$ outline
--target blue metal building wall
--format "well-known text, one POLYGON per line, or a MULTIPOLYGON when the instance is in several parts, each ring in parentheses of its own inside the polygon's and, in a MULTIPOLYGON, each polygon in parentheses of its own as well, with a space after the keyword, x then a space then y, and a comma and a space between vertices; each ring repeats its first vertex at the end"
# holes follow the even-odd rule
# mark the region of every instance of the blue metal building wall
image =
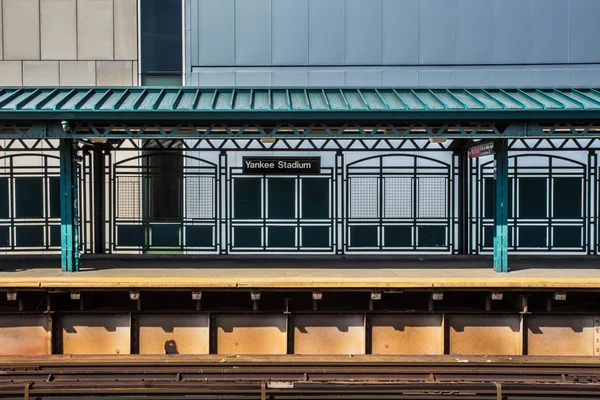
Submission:
POLYGON ((285 85, 390 86, 594 86, 600 84, 600 52, 596 38, 600 37, 600 26, 596 20, 600 12, 600 2, 596 0, 186 0, 186 54, 187 84, 205 86, 281 86, 285 85))

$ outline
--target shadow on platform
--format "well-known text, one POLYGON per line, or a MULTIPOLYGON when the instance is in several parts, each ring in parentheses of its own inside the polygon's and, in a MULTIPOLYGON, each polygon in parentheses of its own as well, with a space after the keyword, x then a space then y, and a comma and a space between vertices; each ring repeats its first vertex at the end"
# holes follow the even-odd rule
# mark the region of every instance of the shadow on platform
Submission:
MULTIPOLYGON (((219 257, 135 255, 87 256, 81 258, 81 272, 91 271, 135 269, 250 269, 255 270, 266 269, 270 270, 303 269, 338 270, 370 270, 375 269, 414 270, 418 269, 429 270, 478 270, 493 269, 492 257, 475 256, 431 256, 363 257, 359 256, 351 257, 313 258, 304 256, 272 257, 235 257, 227 256, 219 257)), ((509 259, 509 271, 519 271, 541 269, 558 269, 562 270, 575 269, 600 269, 600 257, 592 256, 567 257, 555 256, 514 256, 509 259)), ((55 256, 34 257, 30 256, 0 256, 0 272, 18 272, 35 269, 60 269, 60 258, 55 256)))

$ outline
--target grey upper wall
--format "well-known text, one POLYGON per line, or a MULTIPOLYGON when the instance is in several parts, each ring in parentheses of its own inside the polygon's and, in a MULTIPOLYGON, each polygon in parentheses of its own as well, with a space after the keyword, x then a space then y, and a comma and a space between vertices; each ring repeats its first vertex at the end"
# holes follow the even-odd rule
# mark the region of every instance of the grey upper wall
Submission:
MULTIPOLYGON (((558 78, 565 82, 565 74, 569 75, 580 66, 585 66, 585 73, 597 81, 600 73, 600 0, 187 0, 187 73, 194 71, 187 82, 201 85, 222 73, 233 74, 235 86, 241 68, 246 75, 258 74, 256 79, 248 78, 247 83, 273 84, 275 73, 285 67, 291 67, 302 76, 322 67, 352 75, 351 83, 361 83, 364 74, 365 83, 383 81, 380 77, 373 80, 373 72, 380 74, 414 70, 417 75, 431 66, 437 66, 449 76, 465 68, 472 67, 489 72, 497 66, 517 68, 513 85, 524 86, 531 84, 531 78, 525 79, 523 72, 544 64, 560 64, 558 78)), ((498 76, 509 76, 502 84, 511 83, 510 73, 499 71, 498 76)), ((446 82, 442 77, 439 84, 446 82)))

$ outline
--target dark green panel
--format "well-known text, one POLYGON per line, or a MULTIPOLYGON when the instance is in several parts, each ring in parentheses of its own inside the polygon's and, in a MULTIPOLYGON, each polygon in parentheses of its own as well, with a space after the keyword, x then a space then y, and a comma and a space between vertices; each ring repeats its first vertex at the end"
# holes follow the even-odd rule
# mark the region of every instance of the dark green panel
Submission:
POLYGON ((50 226, 50 246, 61 246, 61 226, 59 225, 54 225, 50 226))
POLYGON ((295 203, 296 197, 295 182, 295 178, 270 178, 268 181, 268 212, 267 217, 273 219, 295 219, 295 203))
POLYGON ((261 240, 261 227, 249 226, 239 226, 233 228, 233 236, 234 234, 233 242, 235 247, 239 247, 252 248, 262 247, 261 240))
POLYGON ((186 229, 186 247, 213 247, 213 226, 187 226, 186 229))
POLYGON ((536 218, 545 218, 547 215, 547 191, 546 193, 547 182, 547 178, 519 178, 519 218, 535 219, 536 218))
POLYGON ((483 228, 483 247, 493 247, 494 239, 494 227, 492 226, 486 226, 484 227, 483 228))
POLYGON ((378 237, 378 226, 351 226, 350 229, 350 247, 378 247, 377 239, 378 237))
POLYGON ((182 151, 157 152, 153 151, 145 153, 151 155, 147 160, 147 166, 151 175, 147 179, 148 185, 149 205, 150 219, 156 221, 167 221, 172 222, 181 220, 183 212, 183 172, 184 164, 182 151))
POLYGON ((16 247, 44 247, 44 226, 38 225, 33 225, 31 226, 16 226, 16 247))
POLYGON ((276 226, 272 227, 268 227, 268 247, 285 247, 287 248, 292 247, 296 247, 295 240, 295 227, 291 226, 276 226))
POLYGON ((9 218, 9 203, 8 178, 0 178, 0 218, 9 218))
POLYGON ((121 225, 117 227, 117 246, 126 246, 143 247, 145 244, 145 230, 144 226, 140 225, 121 225))
POLYGON ((546 227, 540 226, 522 226, 518 228, 518 247, 538 247, 543 248, 547 247, 547 231, 546 227))
POLYGON ((10 237, 9 232, 9 227, 7 226, 0 226, 0 248, 4 248, 9 247, 10 241, 9 242, 10 237))
POLYGON ((483 201, 484 207, 484 218, 494 218, 494 205, 495 197, 494 182, 495 182, 493 178, 483 178, 483 189, 484 197, 483 201))
POLYGON ((234 218, 241 219, 257 219, 261 218, 261 178, 234 178, 234 218))
POLYGON ((412 247, 412 226, 384 226, 384 247, 412 247))
POLYGON ((571 226, 558 226, 553 228, 553 245, 557 247, 582 248, 582 231, 581 227, 571 226))
POLYGON ((419 226, 417 230, 418 232, 418 247, 446 247, 445 239, 446 239, 446 226, 428 226, 419 226))
POLYGON ((302 214, 304 219, 330 219, 330 179, 308 178, 302 178, 302 214))
POLYGON ((312 248, 329 248, 331 239, 330 227, 322 226, 306 226, 302 228, 302 246, 312 248))
POLYGON ((554 218, 580 218, 583 216, 582 207, 582 178, 576 178, 562 177, 560 178, 554 178, 553 197, 554 204, 553 215, 554 218))
POLYGON ((180 247, 180 225, 174 224, 157 224, 155 225, 151 225, 151 246, 158 247, 180 247))
POLYGON ((60 214, 61 210, 60 202, 61 198, 60 193, 60 177, 49 177, 49 194, 50 218, 60 218, 60 214))
POLYGON ((39 177, 17 177, 15 180, 15 196, 16 218, 43 218, 43 178, 39 177))

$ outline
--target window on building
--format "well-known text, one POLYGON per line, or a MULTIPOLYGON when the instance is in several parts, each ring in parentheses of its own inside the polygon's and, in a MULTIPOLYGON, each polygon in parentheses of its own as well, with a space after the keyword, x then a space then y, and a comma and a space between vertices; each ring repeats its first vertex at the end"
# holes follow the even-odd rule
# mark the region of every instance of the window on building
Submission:
POLYGON ((140 0, 141 61, 141 83, 145 86, 181 86, 183 66, 182 55, 182 40, 183 35, 182 26, 182 5, 180 0, 140 0))

